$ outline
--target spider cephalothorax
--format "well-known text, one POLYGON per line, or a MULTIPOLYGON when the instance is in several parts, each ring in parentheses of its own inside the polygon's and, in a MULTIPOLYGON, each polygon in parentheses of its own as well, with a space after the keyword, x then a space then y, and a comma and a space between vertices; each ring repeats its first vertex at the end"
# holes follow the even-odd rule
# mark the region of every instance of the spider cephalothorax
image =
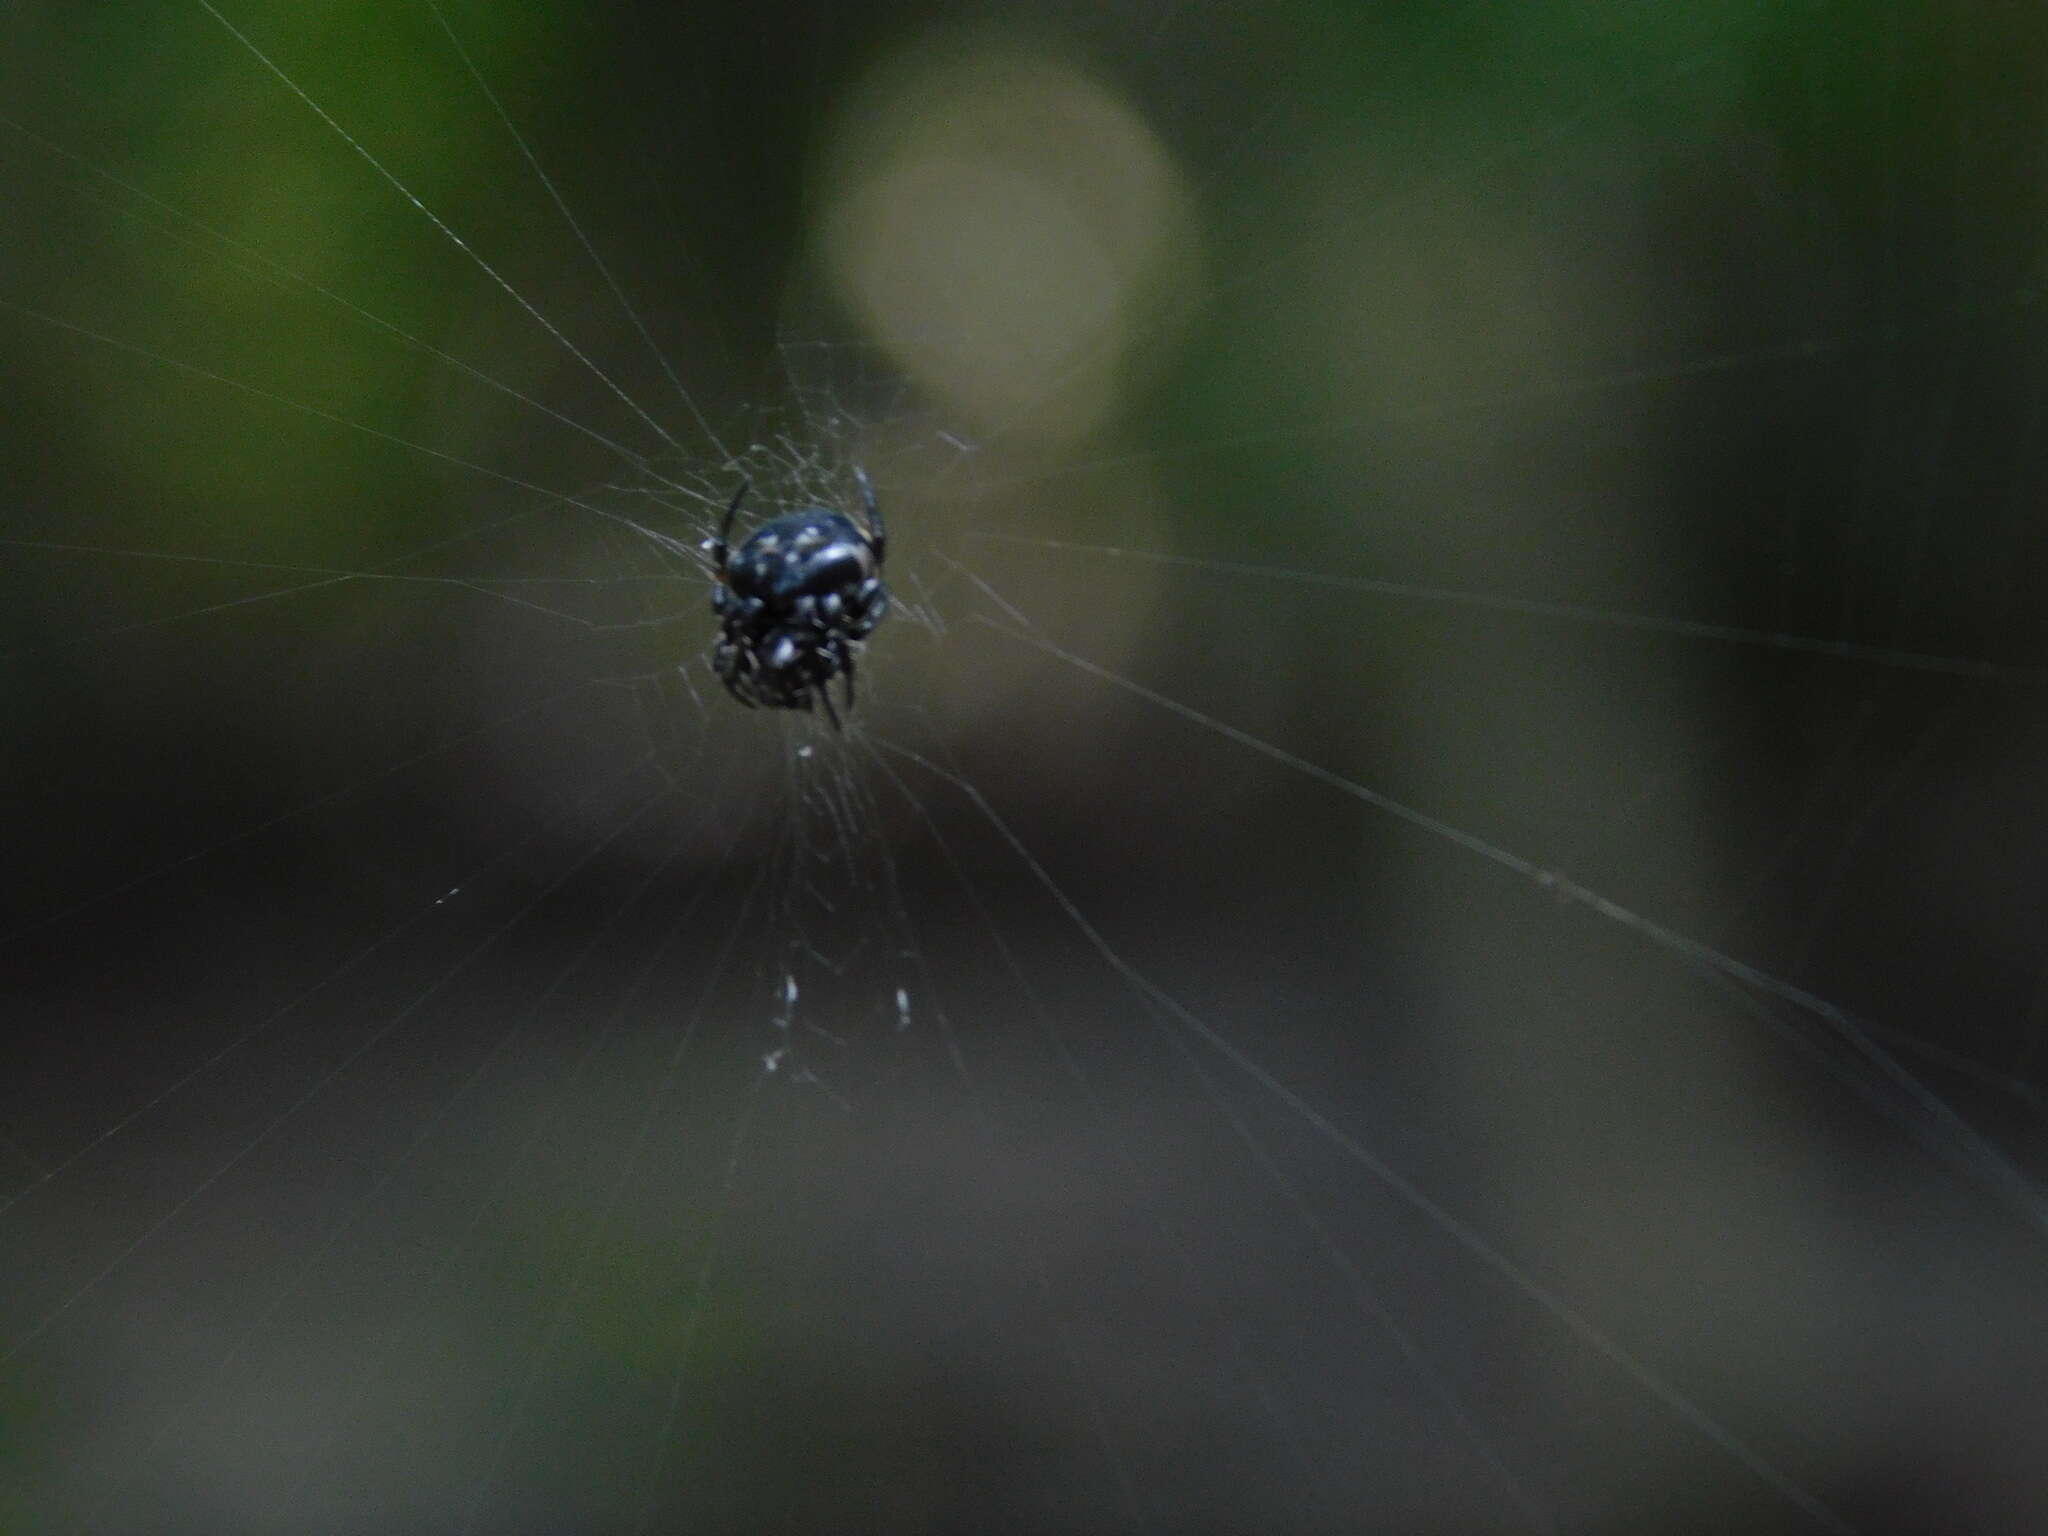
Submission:
POLYGON ((819 506, 775 518, 753 531, 735 551, 728 544, 731 526, 749 486, 743 481, 727 508, 717 536, 705 546, 719 580, 712 603, 722 625, 713 656, 713 668, 735 698, 748 706, 809 710, 816 698, 836 729, 840 722, 826 686, 834 676, 844 675, 847 709, 854 703, 855 650, 887 612, 888 598, 879 576, 886 539, 875 493, 864 471, 855 467, 869 529, 864 532, 844 515, 819 506))

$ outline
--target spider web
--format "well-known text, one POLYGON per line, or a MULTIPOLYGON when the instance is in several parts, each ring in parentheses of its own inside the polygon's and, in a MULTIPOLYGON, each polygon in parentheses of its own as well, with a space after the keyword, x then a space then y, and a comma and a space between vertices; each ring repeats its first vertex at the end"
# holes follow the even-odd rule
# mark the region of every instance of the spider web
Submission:
MULTIPOLYGON (((2039 192, 2014 168, 2042 126, 2032 23, 1956 12, 1735 7, 1652 21, 1585 6, 1528 18, 1120 10, 984 31, 985 17, 374 5, 246 9, 12 13, 1 300, 11 351, 5 615, 15 820, 0 1166, 0 1520, 22 1530, 510 1529, 1447 1530, 2036 1528, 2042 1510, 2040 1049, 2048 1008, 2041 925, 2039 192), (1041 369, 1034 337, 927 279, 945 249, 889 247, 930 301, 923 331, 849 298, 835 188, 882 155, 861 112, 965 119, 1018 73, 1154 135, 1179 190, 1154 208, 1170 244, 1110 343, 1041 369), (858 463, 885 500, 893 613, 869 646, 850 728, 733 707, 709 674, 705 536, 743 475, 755 515, 849 502, 858 463)), ((949 279, 1055 327, 1064 290, 973 245, 949 279)))

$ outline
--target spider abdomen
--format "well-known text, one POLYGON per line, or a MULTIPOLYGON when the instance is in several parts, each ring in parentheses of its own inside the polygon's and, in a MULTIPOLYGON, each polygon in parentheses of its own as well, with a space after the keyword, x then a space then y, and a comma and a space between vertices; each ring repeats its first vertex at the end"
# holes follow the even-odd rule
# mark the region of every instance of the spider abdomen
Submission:
POLYGON ((777 518, 751 534, 731 557, 727 580, 736 593, 775 602, 787 602, 804 595, 820 594, 857 585, 876 573, 877 563, 864 536, 844 516, 821 508, 777 518))

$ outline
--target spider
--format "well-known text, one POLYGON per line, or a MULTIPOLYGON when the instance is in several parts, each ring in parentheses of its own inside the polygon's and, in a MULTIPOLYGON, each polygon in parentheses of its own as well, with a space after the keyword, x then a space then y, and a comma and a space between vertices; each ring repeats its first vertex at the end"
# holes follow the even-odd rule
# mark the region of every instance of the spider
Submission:
POLYGON ((728 505, 717 536, 704 545, 719 580, 711 604, 722 625, 713 656, 713 668, 733 696, 747 706, 810 710, 816 698, 836 731, 842 724, 826 687, 833 677, 844 674, 847 711, 854 706, 855 651, 888 611, 888 597, 879 576, 886 538, 875 492, 863 468, 855 467, 869 531, 864 532, 843 514, 818 506, 775 518, 753 531, 734 552, 727 544, 732 525, 751 482, 744 479, 728 505))

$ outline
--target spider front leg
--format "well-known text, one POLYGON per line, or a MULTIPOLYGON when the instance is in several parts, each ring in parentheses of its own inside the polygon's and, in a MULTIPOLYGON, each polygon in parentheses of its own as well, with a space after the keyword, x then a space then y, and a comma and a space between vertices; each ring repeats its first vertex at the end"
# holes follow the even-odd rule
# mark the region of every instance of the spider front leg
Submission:
POLYGON ((855 464, 854 473, 862 494, 865 512, 869 527, 868 543, 878 567, 885 557, 886 536, 876 493, 863 467, 855 464))
POLYGON ((743 478, 725 510, 718 533, 707 548, 713 561, 716 574, 722 581, 726 575, 729 552, 729 534, 737 512, 750 487, 750 479, 743 478))
POLYGON ((746 672, 743 654, 731 639, 722 639, 714 650, 713 669, 733 698, 749 708, 758 708, 758 703, 752 692, 751 680, 746 672))

